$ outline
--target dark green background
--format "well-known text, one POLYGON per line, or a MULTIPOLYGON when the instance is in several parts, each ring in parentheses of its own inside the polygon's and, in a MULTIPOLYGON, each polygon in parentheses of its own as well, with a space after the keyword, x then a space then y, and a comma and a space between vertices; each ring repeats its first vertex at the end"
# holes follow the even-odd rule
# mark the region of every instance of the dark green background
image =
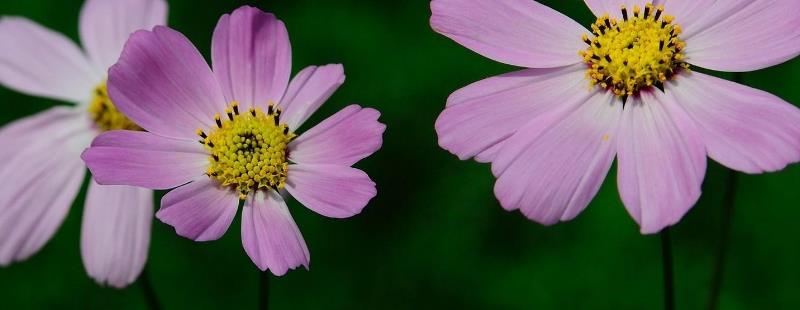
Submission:
MULTIPOLYGON (((473 81, 515 69, 484 58, 431 31, 428 21, 430 13, 427 1, 298 1, 218 1, 170 0, 169 24, 189 37, 208 56, 212 31, 219 16, 245 4, 255 5, 285 21, 292 41, 294 72, 310 64, 343 63, 348 81, 308 123, 313 124, 352 102, 378 108, 387 127, 382 150, 357 165, 368 172, 378 185, 379 193, 362 214, 347 220, 324 219, 291 200, 290 207, 311 251, 311 270, 295 270, 280 278, 272 277, 269 295, 272 309, 410 309, 414 308, 519 309, 548 308, 659 308, 663 302, 659 237, 641 235, 619 200, 613 170, 592 204, 576 220, 547 228, 501 209, 492 193, 493 180, 488 165, 461 161, 437 146, 433 125, 449 93, 473 81)), ((740 175, 734 208, 733 229, 721 300, 722 309, 795 308, 800 307, 800 224, 800 166, 795 165, 781 172, 763 175, 740 175)), ((155 222, 147 270, 164 308, 256 308, 258 297, 258 271, 241 247, 238 218, 223 239, 199 244, 177 236, 169 226, 155 222)), ((78 246, 83 197, 82 193, 61 229, 43 250, 27 261, 0 269, 0 308, 146 308, 139 285, 123 290, 97 287, 84 273, 78 246)), ((716 163, 710 163, 701 200, 673 230, 677 308, 694 309, 706 306, 714 251, 717 246, 728 171, 716 163)), ((0 14, 25 16, 76 39, 80 0, 1 1, 0 14)), ((745 83, 771 92, 795 104, 800 103, 800 59, 769 69, 744 75, 745 83)), ((62 103, 26 96, 2 87, 0 125, 62 103)), ((586 25, 592 21, 590 12, 579 0, 559 1, 542 1, 586 25)))

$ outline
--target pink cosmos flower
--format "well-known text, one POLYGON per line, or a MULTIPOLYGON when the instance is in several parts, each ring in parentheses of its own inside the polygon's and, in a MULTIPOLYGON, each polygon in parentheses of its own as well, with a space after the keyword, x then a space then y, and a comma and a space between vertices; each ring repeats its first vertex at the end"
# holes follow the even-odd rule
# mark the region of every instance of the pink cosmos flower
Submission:
POLYGON ((309 254, 306 244, 282 197, 287 192, 308 208, 326 217, 343 218, 358 214, 376 194, 375 185, 364 172, 349 166, 380 149, 385 126, 377 121, 380 112, 352 104, 297 137, 294 132, 344 81, 343 67, 339 65, 313 66, 301 70, 290 82, 291 50, 286 27, 274 15, 246 6, 221 17, 213 34, 212 51, 213 71, 194 46, 180 33, 165 27, 134 33, 125 47, 119 62, 110 69, 108 90, 118 108, 149 132, 113 131, 99 136, 82 156, 98 183, 132 185, 155 189, 177 188, 167 193, 156 216, 173 227, 179 235, 198 241, 216 240, 225 233, 237 212, 239 200, 244 200, 241 231, 244 250, 259 268, 280 276, 301 264, 308 268, 309 254))
MULTIPOLYGON (((84 51, 68 38, 21 17, 1 17, 0 22, 0 84, 24 93, 70 102, 74 106, 53 108, 10 124, 0 130, 0 163, 0 261, 2 266, 25 259, 37 252, 53 235, 64 219, 83 182, 85 169, 79 157, 95 136, 106 130, 138 127, 117 111, 105 93, 105 81, 108 68, 116 61, 129 34, 136 30, 166 23, 167 7, 163 0, 87 0, 81 10, 79 32, 84 51)), ((84 210, 81 234, 81 256, 87 273, 98 282, 122 288, 133 282, 141 272, 147 257, 153 211, 151 191, 133 187, 117 186, 101 186, 93 182, 89 186, 84 210)))
POLYGON ((490 162, 497 181, 493 191, 505 210, 519 210, 529 218, 545 225, 572 219, 584 209, 597 192, 616 156, 618 188, 624 205, 644 233, 654 233, 678 222, 700 197, 707 156, 732 169, 748 173, 775 171, 800 160, 800 110, 771 94, 690 70, 691 66, 734 72, 757 70, 787 61, 800 53, 800 2, 793 0, 659 0, 653 3, 625 0, 585 0, 598 19, 589 30, 552 9, 531 0, 433 0, 431 24, 435 30, 483 56, 508 64, 530 68, 482 80, 452 93, 436 123, 440 146, 462 159, 473 158, 480 162, 490 162))

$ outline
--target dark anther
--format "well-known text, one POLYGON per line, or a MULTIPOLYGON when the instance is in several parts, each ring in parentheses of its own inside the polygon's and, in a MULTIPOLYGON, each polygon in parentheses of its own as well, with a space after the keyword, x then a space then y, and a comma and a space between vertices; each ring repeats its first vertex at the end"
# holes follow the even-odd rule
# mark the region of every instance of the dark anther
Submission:
POLYGON ((632 49, 634 47, 633 43, 629 43, 629 46, 628 44, 627 49, 632 49))
POLYGON ((605 29, 607 28, 603 25, 600 25, 598 28, 601 33, 601 34, 605 34, 605 29))
POLYGON ((266 114, 271 115, 275 112, 274 111, 273 105, 269 105, 268 108, 268 113, 266 114))
POLYGON ((284 136, 285 135, 288 134, 289 128, 287 127, 285 127, 283 131, 284 136))
POLYGON ((233 116, 232 112, 227 112, 227 115, 230 120, 233 120, 233 116))
POLYGON ((664 44, 665 43, 662 39, 659 44, 659 50, 663 50, 664 44))
POLYGON ((592 56, 591 58, 596 60, 600 60, 601 58, 597 55, 592 55, 592 56))
POLYGON ((628 19, 628 13, 626 7, 622 7, 621 12, 622 10, 622 14, 624 21, 627 21, 628 19))
POLYGON ((205 140, 198 140, 200 144, 201 144, 205 145, 205 143, 206 145, 205 140))
POLYGON ((279 120, 276 114, 274 117, 273 115, 274 125, 277 126, 279 125, 279 120))
POLYGON ((663 11, 659 9, 659 10, 656 11, 654 18, 655 20, 659 20, 661 15, 663 11))
POLYGON ((645 6, 644 11, 644 15, 642 16, 646 19, 648 18, 650 11, 650 6, 645 6))
POLYGON ((624 62, 623 60, 623 65, 626 66, 628 65, 628 61, 626 59, 624 62))
POLYGON ((215 121, 218 127, 221 128, 222 128, 222 126, 221 119, 219 117, 215 117, 215 121))
POLYGON ((668 23, 666 21, 662 21, 661 28, 664 29, 668 23))
POLYGON ((601 43, 600 45, 599 41, 595 41, 594 44, 597 48, 601 48, 601 43))
POLYGON ((609 55, 605 55, 605 60, 609 62, 612 62, 612 60, 610 56, 609 55))
POLYGON ((610 21, 610 19, 605 19, 605 24, 608 29, 611 29, 612 27, 610 21))
POLYGON ((236 115, 239 115, 239 112, 238 105, 233 105, 233 110, 236 115))
POLYGON ((210 141, 206 144, 210 147, 213 148, 214 146, 213 142, 210 141))
POLYGON ((591 40, 588 39, 588 36, 584 41, 587 45, 591 45, 592 44, 591 40))
POLYGON ((250 110, 251 115, 254 117, 256 116, 256 110, 252 108, 250 110))
POLYGON ((672 47, 676 44, 674 43, 676 42, 672 41, 666 46, 671 47, 672 47))
POLYGON ((663 59, 661 60, 659 60, 659 64, 664 64, 665 62, 663 59))
POLYGON ((205 139, 206 137, 207 139, 207 135, 202 131, 199 132, 199 136, 200 136, 205 139))
POLYGON ((218 155, 212 154, 212 156, 215 161, 219 161, 219 159, 218 155))

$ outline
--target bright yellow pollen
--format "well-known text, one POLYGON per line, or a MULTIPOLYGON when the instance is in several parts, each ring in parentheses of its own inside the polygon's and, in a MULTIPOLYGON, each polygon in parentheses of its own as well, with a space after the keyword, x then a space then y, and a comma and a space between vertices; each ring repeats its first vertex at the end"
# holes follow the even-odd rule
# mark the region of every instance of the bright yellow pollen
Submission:
POLYGON ((651 3, 647 3, 643 11, 638 5, 633 7, 633 16, 629 16, 626 6, 621 7, 623 19, 620 21, 607 15, 601 17, 591 26, 594 36, 583 35, 582 40, 590 46, 579 53, 588 65, 587 74, 592 86, 597 85, 611 90, 619 97, 634 95, 641 89, 665 82, 681 69, 689 69, 689 65, 683 61, 684 57, 685 42, 680 39, 681 29, 679 25, 673 23, 675 17, 663 14, 664 6, 654 7, 651 3))
POLYGON ((211 155, 210 160, 211 164, 207 172, 209 176, 217 180, 220 184, 234 188, 240 193, 240 199, 244 200, 249 192, 265 188, 282 189, 285 185, 288 167, 287 156, 288 144, 296 135, 288 130, 287 124, 279 124, 280 110, 275 110, 271 104, 266 114, 258 108, 251 109, 245 113, 239 113, 238 105, 235 101, 225 112, 225 116, 215 115, 216 128, 207 135, 202 129, 197 129, 197 134, 202 138, 200 141, 211 155))
POLYGON ((109 97, 107 91, 106 83, 103 82, 95 88, 93 98, 88 107, 88 112, 98 128, 102 131, 117 130, 129 130, 139 131, 144 130, 116 109, 109 97))

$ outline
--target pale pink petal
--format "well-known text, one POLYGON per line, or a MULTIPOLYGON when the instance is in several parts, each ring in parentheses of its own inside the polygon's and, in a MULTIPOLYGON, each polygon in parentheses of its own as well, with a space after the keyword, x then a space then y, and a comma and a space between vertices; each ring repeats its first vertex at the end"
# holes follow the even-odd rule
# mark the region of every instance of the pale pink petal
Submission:
MULTIPOLYGON (((586 94, 589 83, 584 79, 585 65, 576 65, 568 67, 549 69, 528 69, 493 77, 471 84, 451 94, 447 101, 447 106, 437 119, 435 126, 440 146, 456 155, 462 160, 476 156, 498 145, 513 134, 521 127, 540 114, 551 111, 560 106, 564 99, 578 93, 586 94)), ((482 161, 490 161, 496 152, 485 152, 482 161)))
POLYGON ((706 154, 701 136, 694 122, 676 102, 659 91, 655 90, 651 92, 641 92, 641 98, 630 98, 624 109, 617 142, 618 146, 618 187, 623 202, 629 213, 641 227, 641 232, 645 234, 657 233, 665 227, 676 224, 695 203, 700 196, 702 183, 706 167, 706 154))
POLYGON ((289 159, 293 162, 315 164, 333 164, 349 166, 379 150, 382 144, 382 135, 387 126, 377 121, 381 113, 374 109, 361 107, 357 105, 350 105, 315 126, 290 143, 289 159))
POLYGON ((292 80, 285 95, 278 106, 284 110, 281 116, 281 121, 285 123, 292 129, 297 129, 335 92, 338 87, 344 83, 345 78, 342 64, 332 64, 320 67, 314 66, 307 67, 299 72, 292 80))
POLYGON ((800 55, 800 2, 793 0, 729 0, 727 1, 717 1, 707 14, 702 17, 703 25, 697 25, 696 33, 687 33, 683 36, 686 42, 686 55, 689 63, 705 68, 721 71, 741 72, 757 70, 779 64, 800 55))
POLYGON ((239 199, 237 193, 227 188, 222 188, 217 181, 209 178, 202 178, 171 191, 164 196, 161 202, 161 207, 155 215, 161 221, 174 227, 178 235, 197 241, 210 241, 218 239, 226 232, 237 212, 239 199))
POLYGON ((213 71, 222 87, 226 101, 238 101, 244 109, 257 105, 265 106, 270 101, 276 103, 281 99, 286 89, 291 72, 291 46, 285 25, 273 15, 249 6, 242 6, 230 14, 222 15, 214 31, 212 43, 212 57, 213 71))
POLYGON ((628 11, 629 16, 633 16, 633 9, 634 5, 638 5, 640 7, 644 8, 645 1, 629 0, 583 0, 596 17, 600 17, 606 14, 610 16, 618 19, 622 18, 621 10, 621 6, 625 5, 628 11))
POLYGON ((82 44, 98 73, 105 78, 108 68, 117 61, 128 38, 135 30, 148 30, 157 25, 166 25, 167 19, 167 6, 164 0, 86 0, 80 13, 79 32, 82 44))
POLYGON ((335 218, 346 218, 358 214, 377 193, 376 186, 366 173, 358 169, 350 167, 337 165, 298 164, 289 166, 288 177, 286 184, 286 188, 291 195, 306 207, 324 216, 335 218))
POLYGON ((153 220, 153 191, 145 189, 125 186, 103 186, 91 181, 87 194, 82 221, 81 236, 81 255, 84 266, 89 276, 99 283, 118 288, 122 288, 134 282, 141 272, 147 259, 150 238, 151 224, 153 220))
POLYGON ((698 28, 704 17, 712 7, 717 0, 662 0, 660 1, 656 1, 656 5, 663 4, 665 8, 663 15, 668 15, 675 16, 675 20, 674 23, 680 25, 683 31, 684 35, 689 35, 703 29, 698 28))
POLYGON ((54 114, 59 114, 60 108, 51 110, 19 121, 0 131, 0 144, 4 145, 3 150, 10 148, 13 152, 0 151, 0 160, 3 164, 0 168, 0 265, 4 266, 16 261, 24 260, 39 250, 54 234, 66 215, 82 183, 85 173, 85 169, 79 158, 80 151, 91 141, 91 132, 85 119, 75 114, 71 117, 53 118, 54 114), (21 129, 40 122, 41 127, 31 127, 25 131, 21 129), (16 132, 13 136, 6 132, 16 132), (51 121, 45 125, 44 120, 51 121))
POLYGON ((269 269, 275 276, 283 276, 287 271, 303 265, 308 270, 310 257, 308 249, 301 233, 294 221, 282 197, 272 189, 267 192, 258 191, 247 200, 242 211, 242 224, 241 231, 243 247, 248 255, 260 270, 265 271, 269 269))
POLYGON ((517 66, 536 68, 547 68, 564 66, 582 62, 577 52, 585 48, 585 44, 581 40, 581 36, 589 32, 579 24, 568 17, 546 6, 531 0, 499 0, 495 1, 477 0, 433 0, 431 4, 432 15, 430 23, 434 30, 450 38, 464 46, 484 56, 496 61, 517 66))
POLYGON ((109 70, 108 88, 110 97, 119 110, 140 126, 149 131, 164 136, 196 140, 196 129, 201 127, 210 128, 215 125, 213 118, 216 113, 224 113, 226 103, 219 85, 202 56, 186 37, 171 29, 158 25, 153 31, 137 31, 129 39, 118 62, 109 70))
POLYGON ((87 149, 81 156, 92 173, 94 178, 99 184, 108 185, 125 185, 138 186, 153 189, 169 189, 189 182, 206 173, 209 162, 209 156, 198 142, 180 140, 163 137, 147 132, 125 131, 110 131, 98 137, 91 148, 87 149))
POLYGON ((687 75, 681 75, 675 82, 665 84, 667 94, 673 95, 677 103, 681 105, 695 121, 705 144, 709 157, 731 168, 749 173, 756 173, 781 170, 788 164, 800 161, 800 109, 771 94, 742 85, 700 73, 694 72, 687 75))
POLYGON ((503 207, 507 210, 519 209, 529 218, 545 225, 550 225, 560 221, 570 220, 576 216, 588 205, 599 189, 614 159, 616 149, 617 129, 622 110, 622 102, 614 97, 610 91, 598 92, 559 119, 542 128, 537 124, 526 126, 505 142, 506 145, 520 145, 520 147, 506 147, 501 149, 496 161, 500 165, 508 165, 499 176, 495 186, 495 194, 503 207))
POLYGON ((0 45, 2 49, 0 56, 0 84, 24 93, 77 103, 87 102, 91 97, 94 88, 103 78, 95 74, 90 63, 75 43, 63 35, 43 27, 27 19, 18 17, 1 17, 0 22, 0 45))

